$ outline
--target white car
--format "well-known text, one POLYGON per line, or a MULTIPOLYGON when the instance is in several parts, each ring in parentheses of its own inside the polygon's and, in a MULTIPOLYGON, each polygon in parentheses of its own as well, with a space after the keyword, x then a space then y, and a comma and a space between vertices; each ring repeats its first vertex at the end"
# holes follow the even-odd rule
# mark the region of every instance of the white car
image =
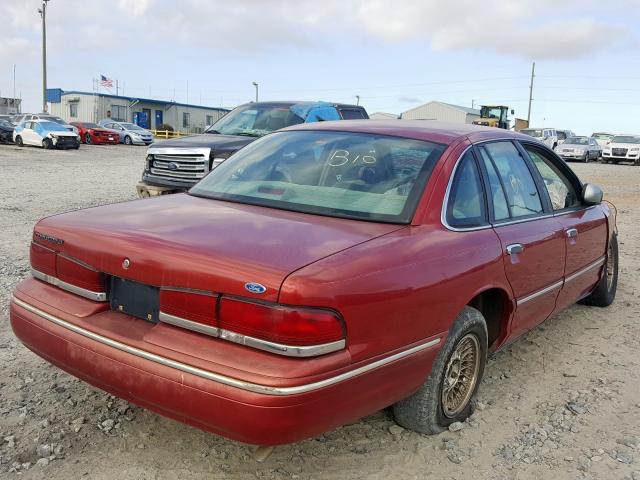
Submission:
POLYGON ((606 146, 611 140, 615 135, 615 134, 608 133, 604 132, 597 132, 592 134, 592 137, 596 139, 597 143, 604 149, 606 146))
POLYGON ((559 145, 565 142, 567 138, 575 137, 576 136, 574 132, 570 130, 564 130, 556 129, 556 133, 558 138, 558 145, 559 145))
POLYGON ((528 135, 537 139, 549 147, 549 148, 554 149, 558 144, 558 135, 555 129, 551 128, 528 128, 520 131, 522 133, 528 135))
POLYGON ((28 120, 20 123, 15 129, 13 133, 14 142, 21 147, 27 145, 43 147, 47 149, 58 148, 69 148, 78 149, 80 144, 80 139, 78 135, 59 124, 54 122, 43 120, 40 121, 28 120))
POLYGON ((57 116, 46 113, 41 113, 39 114, 25 114, 19 115, 16 119, 16 125, 30 120, 37 121, 46 121, 53 122, 59 124, 63 126, 68 130, 73 132, 77 134, 79 133, 78 129, 74 126, 70 124, 63 119, 57 116))
POLYGON ((604 148, 602 155, 602 159, 605 164, 610 162, 616 164, 622 161, 626 161, 633 162, 633 165, 640 166, 640 135, 616 135, 611 140, 604 148))

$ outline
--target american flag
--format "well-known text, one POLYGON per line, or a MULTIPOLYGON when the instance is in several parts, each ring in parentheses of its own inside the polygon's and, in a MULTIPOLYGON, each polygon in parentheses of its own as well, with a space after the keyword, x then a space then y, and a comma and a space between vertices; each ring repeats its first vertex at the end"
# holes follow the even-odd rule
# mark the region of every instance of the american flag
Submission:
POLYGON ((100 85, 104 87, 111 88, 113 87, 113 80, 106 77, 107 76, 101 75, 100 81, 100 85))

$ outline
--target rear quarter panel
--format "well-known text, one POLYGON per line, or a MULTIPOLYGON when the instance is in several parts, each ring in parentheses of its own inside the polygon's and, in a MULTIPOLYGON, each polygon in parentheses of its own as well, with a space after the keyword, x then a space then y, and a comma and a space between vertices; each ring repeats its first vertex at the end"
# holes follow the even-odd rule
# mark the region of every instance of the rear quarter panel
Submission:
POLYGON ((397 349, 403 348, 433 336, 444 336, 463 307, 480 291, 494 287, 508 289, 504 276, 500 244, 493 230, 489 229, 472 232, 453 232, 441 227, 424 225, 408 227, 341 252, 304 268, 290 275, 283 283, 279 300, 284 303, 324 306, 338 310, 344 318, 347 331, 347 345, 354 362, 397 349))

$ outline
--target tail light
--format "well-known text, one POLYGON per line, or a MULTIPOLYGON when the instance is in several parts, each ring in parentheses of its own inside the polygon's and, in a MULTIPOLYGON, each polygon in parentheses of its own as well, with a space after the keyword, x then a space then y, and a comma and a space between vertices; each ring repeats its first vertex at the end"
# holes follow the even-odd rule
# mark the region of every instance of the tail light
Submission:
POLYGON ((345 345, 345 332, 342 321, 337 314, 329 310, 291 307, 274 304, 265 304, 237 299, 176 290, 162 289, 160 295, 160 321, 255 348, 283 355, 303 357, 320 355, 342 349, 345 345))
POLYGON ((90 267, 58 254, 56 261, 56 276, 62 281, 93 292, 104 292, 106 289, 105 275, 100 272, 96 271, 90 267))
POLYGON ((33 242, 32 241, 30 249, 30 263, 32 268, 44 274, 56 277, 56 259, 57 255, 55 251, 40 245, 33 242))
POLYGON ((330 343, 343 340, 344 334, 341 321, 333 312, 317 309, 306 309, 254 303, 222 297, 221 299, 219 325, 221 329, 275 343, 296 346, 306 346, 330 343))
POLYGON ((94 270, 90 267, 79 262, 68 258, 42 245, 32 242, 30 250, 30 260, 33 276, 38 279, 94 301, 106 301, 106 291, 105 278, 103 274, 94 270))
POLYGON ((210 294, 204 294, 193 292, 178 290, 162 289, 160 292, 160 310, 164 313, 176 317, 212 327, 217 328, 216 308, 217 296, 210 294))

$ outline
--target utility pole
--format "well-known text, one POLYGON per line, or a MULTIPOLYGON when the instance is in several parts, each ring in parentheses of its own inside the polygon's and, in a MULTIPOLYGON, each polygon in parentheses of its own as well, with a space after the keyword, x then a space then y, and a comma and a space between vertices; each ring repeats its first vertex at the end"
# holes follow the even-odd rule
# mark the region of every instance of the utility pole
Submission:
POLYGON ((120 95, 119 94, 119 84, 117 78, 116 80, 116 96, 120 95))
POLYGON ((14 101, 15 103, 16 95, 16 64, 14 64, 13 67, 13 95, 14 101))
POLYGON ((252 83, 255 88, 255 102, 258 102, 259 94, 259 85, 256 81, 252 82, 252 83))
POLYGON ((475 109, 475 101, 476 100, 472 99, 472 104, 471 108, 474 109, 475 109))
POLYGON ((532 67, 531 75, 530 90, 527 120, 528 124, 530 122, 531 110, 532 103, 533 97, 533 88, 535 73, 535 62, 533 62, 532 67))
POLYGON ((356 99, 357 100, 356 105, 359 105, 360 97, 359 95, 355 95, 356 99))
POLYGON ((42 7, 37 11, 40 13, 42 21, 42 73, 43 89, 42 93, 43 97, 42 99, 43 103, 43 112, 47 112, 48 108, 47 103, 47 74, 46 51, 46 14, 47 2, 51 0, 43 0, 42 7))

